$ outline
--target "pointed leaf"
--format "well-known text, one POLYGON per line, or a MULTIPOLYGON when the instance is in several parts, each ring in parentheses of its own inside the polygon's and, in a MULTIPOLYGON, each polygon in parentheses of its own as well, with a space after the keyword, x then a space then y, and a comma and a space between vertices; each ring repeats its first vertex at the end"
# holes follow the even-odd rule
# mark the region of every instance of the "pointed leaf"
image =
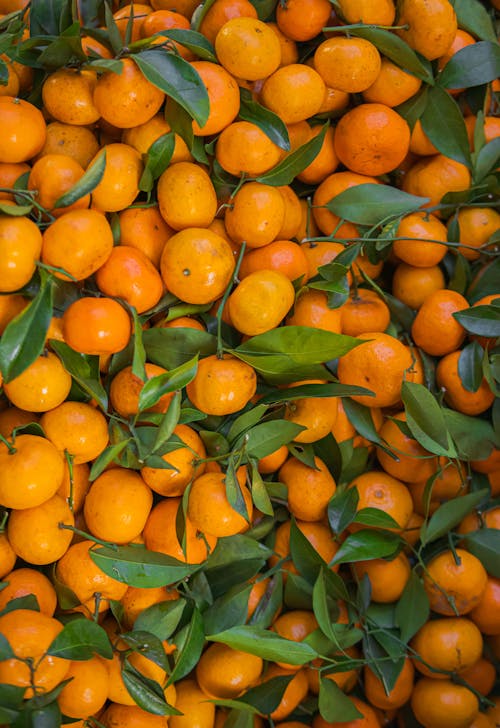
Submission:
POLYGON ((400 549, 401 545, 401 539, 397 534, 389 532, 372 530, 362 530, 355 533, 349 534, 342 544, 331 562, 332 565, 395 556, 400 549))
POLYGON ((427 620, 430 612, 429 599, 426 591, 421 580, 414 571, 412 571, 403 591, 402 595, 396 606, 396 615, 395 613, 396 624, 400 630, 400 635, 402 643, 408 643, 410 639, 414 636, 427 620))
POLYGON ((168 30, 160 31, 159 36, 163 36, 172 40, 180 44, 191 51, 196 55, 203 60, 216 63, 218 62, 212 45, 204 35, 194 30, 189 30, 178 28, 173 28, 168 30))
POLYGON ((260 128, 275 144, 285 151, 290 151, 290 142, 287 127, 277 115, 254 100, 248 90, 240 88, 240 105, 239 118, 254 124, 260 128))
POLYGON ((108 635, 102 627, 91 620, 84 618, 79 618, 70 621, 65 624, 63 629, 52 642, 47 652, 50 655, 65 659, 82 661, 90 659, 96 653, 107 659, 112 659, 113 651, 108 635))
POLYGON ((305 643, 288 640, 271 631, 248 625, 241 625, 214 635, 207 636, 208 640, 225 644, 235 649, 244 651, 267 660, 282 661, 295 665, 302 665, 317 657, 317 652, 305 643))
POLYGON ((151 551, 140 545, 133 545, 129 546, 121 546, 115 549, 111 547, 99 547, 90 551, 90 555, 95 564, 108 575, 130 586, 141 587, 156 587, 175 583, 194 573, 199 568, 195 565, 186 564, 164 554, 151 551))
POLYGON ((500 306, 488 305, 478 305, 453 314, 454 318, 469 332, 477 335, 491 337, 496 337, 500 336, 500 306))
POLYGON ((178 633, 175 638, 178 649, 174 668, 169 679, 168 684, 172 684, 189 674, 199 661, 205 642, 203 618, 199 610, 195 607, 189 624, 183 630, 182 635, 178 633))
POLYGON ((108 400, 106 392, 100 380, 99 363, 99 357, 81 354, 71 349, 68 345, 61 341, 55 340, 51 342, 51 347, 62 362, 64 367, 83 390, 96 400, 103 411, 107 411, 108 400))
POLYGON ((417 210, 429 201, 429 198, 424 198, 411 195, 388 185, 366 184, 360 184, 345 190, 336 196, 325 205, 328 210, 341 218, 363 225, 375 225, 388 217, 402 215, 417 210))
POLYGON ((354 704, 332 679, 320 678, 319 703, 319 708, 320 714, 325 721, 332 722, 348 722, 355 721, 363 717, 354 704))
POLYGON ((496 42, 497 40, 493 25, 492 18, 484 6, 477 0, 454 0, 453 4, 457 17, 459 27, 464 29, 482 40, 488 40, 496 42))
POLYGON ((420 119, 423 131, 438 150, 444 155, 471 168, 472 164, 466 127, 462 113, 456 101, 442 88, 438 86, 429 89, 426 107, 420 119))
POLYGON ((155 405, 165 394, 181 390, 192 381, 196 374, 198 365, 198 356, 195 357, 176 368, 163 374, 153 377, 145 382, 139 396, 139 408, 141 412, 155 405))
POLYGON ((408 382, 403 382, 401 395, 405 408, 407 424, 413 436, 424 448, 438 455, 456 456, 454 449, 450 443, 443 413, 435 398, 424 385, 408 382))
POLYGON ((290 153, 279 163, 272 169, 264 174, 257 177, 256 180, 262 183, 275 186, 289 185, 301 171, 303 171, 316 157, 320 151, 329 125, 325 124, 320 133, 294 151, 290 153))
POLYGON ((465 543, 469 552, 479 558, 484 567, 490 575, 496 578, 500 578, 500 566, 498 556, 500 552, 500 530, 493 528, 482 528, 465 536, 465 543))
POLYGON ((420 538, 422 545, 428 544, 445 535, 461 522, 466 515, 487 496, 488 491, 484 489, 455 498, 444 503, 437 509, 428 522, 422 525, 420 533, 420 538))
POLYGON ((448 89, 459 89, 465 87, 477 86, 495 80, 500 74, 500 47, 497 42, 484 40, 465 47, 456 52, 448 62, 438 78, 438 82, 441 87, 448 89))
POLYGON ((53 206, 55 209, 67 207, 94 190, 101 181, 103 177, 106 165, 106 151, 104 147, 94 161, 88 168, 78 182, 65 193, 57 199, 53 206))

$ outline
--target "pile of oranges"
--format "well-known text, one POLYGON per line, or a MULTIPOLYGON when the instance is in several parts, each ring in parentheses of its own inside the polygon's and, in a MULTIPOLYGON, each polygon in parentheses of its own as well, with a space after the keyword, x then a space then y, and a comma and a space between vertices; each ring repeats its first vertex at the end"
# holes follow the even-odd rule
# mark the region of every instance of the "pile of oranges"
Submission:
POLYGON ((21 728, 265 728, 382 728, 491 728, 499 725, 500 599, 500 348, 499 79, 498 0, 158 0, 131 3, 101 0, 0 0, 0 725, 21 728))

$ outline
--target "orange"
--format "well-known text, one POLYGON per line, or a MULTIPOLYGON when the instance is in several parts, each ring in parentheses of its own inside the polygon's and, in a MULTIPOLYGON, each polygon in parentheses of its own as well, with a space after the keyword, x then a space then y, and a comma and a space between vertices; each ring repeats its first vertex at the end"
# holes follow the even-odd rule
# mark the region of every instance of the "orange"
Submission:
POLYGON ((38 108, 27 101, 10 96, 0 96, 0 123, 2 130, 2 136, 0 142, 0 162, 17 163, 28 161, 40 152, 45 142, 46 136, 46 127, 44 117, 38 108))
POLYGON ((374 396, 362 395, 352 395, 353 400, 370 407, 385 407, 395 405, 400 399, 402 381, 406 371, 412 364, 412 358, 410 353, 401 342, 387 334, 379 332, 366 332, 357 336, 363 343, 339 358, 338 369, 338 379, 343 384, 362 386, 374 392, 374 396))
POLYGON ((255 177, 265 173, 275 166, 283 156, 283 152, 256 124, 246 121, 237 121, 225 127, 218 138, 215 150, 216 160, 226 172, 239 177, 245 174, 251 177, 255 177))
POLYGON ((151 6, 156 10, 163 9, 174 10, 179 13, 190 19, 197 6, 196 0, 151 0, 151 6))
POLYGON ((103 149, 106 155, 105 167, 103 177, 92 193, 92 208, 104 212, 117 212, 131 205, 139 193, 139 183, 143 168, 143 163, 140 155, 137 150, 127 144, 119 143, 114 143, 105 145, 89 164, 89 170, 100 158, 103 149))
POLYGON ((482 656, 479 660, 470 667, 461 672, 461 676, 469 685, 477 690, 484 695, 488 695, 493 688, 496 680, 496 671, 493 663, 482 656))
MULTIPOLYGON (((500 126, 498 118, 494 116, 487 116, 484 117, 482 128, 485 137, 486 143, 488 143, 500 135, 500 126)), ((470 145, 472 151, 474 151, 474 131, 477 121, 477 117, 473 116, 466 116, 464 120, 466 127, 470 145)))
POLYGON ((377 458, 383 469, 394 477, 408 483, 412 483, 422 480, 427 480, 436 471, 436 461, 434 456, 420 445, 414 438, 403 433, 398 426, 398 422, 406 422, 405 412, 395 414, 393 419, 386 419, 379 431, 380 436, 386 446, 394 454, 394 458, 378 445, 376 449, 377 458))
POLYGON ((427 268, 439 264, 447 252, 447 230, 443 223, 435 216, 421 212, 415 212, 404 216, 400 222, 396 233, 397 239, 393 242, 392 250, 401 261, 413 266, 427 268))
POLYGON ((174 231, 167 225, 160 213, 158 205, 148 207, 134 207, 123 210, 118 213, 120 232, 120 245, 130 246, 141 250, 151 261, 155 267, 159 268, 162 250, 167 240, 172 236, 174 231))
POLYGON ((0 95, 3 96, 17 97, 20 90, 20 79, 16 72, 12 61, 4 54, 2 54, 1 59, 5 64, 4 68, 7 73, 6 83, 0 86, 0 95))
POLYGON ((263 666, 262 658, 242 651, 233 649, 223 644, 213 643, 204 651, 197 664, 195 673, 199 686, 208 697, 212 698, 227 699, 236 698, 257 682, 261 674, 263 666))
POLYGON ((131 246, 121 245, 114 247, 109 257, 96 273, 96 282, 101 292, 108 296, 122 299, 135 308, 138 313, 142 313, 154 307, 161 298, 163 291, 163 284, 160 274, 148 257, 143 251, 131 246))
POLYGON ((444 394, 444 399, 452 408, 469 416, 476 416, 487 410, 494 402, 495 396, 485 378, 482 379, 480 385, 473 393, 464 387, 458 371, 458 367, 461 351, 454 351, 440 358, 436 370, 436 383, 444 394))
POLYGON ((326 88, 324 81, 317 71, 304 64, 298 63, 292 63, 278 69, 265 80, 261 93, 261 103, 278 115, 285 124, 291 124, 307 119, 317 113, 321 107, 325 96, 326 88))
POLYGON ((64 679, 71 679, 71 682, 64 686, 57 698, 57 702, 63 714, 72 718, 86 718, 100 710, 104 705, 108 696, 108 671, 105 664, 99 656, 95 655, 89 659, 82 661, 72 661, 64 679))
POLYGON ((453 553, 449 550, 443 552, 430 561, 424 574, 424 586, 428 595, 431 608, 442 615, 466 614, 476 607, 480 602, 487 585, 487 573, 479 559, 463 549, 455 549, 456 559, 453 553))
POLYGON ((94 459, 102 452, 108 443, 108 431, 106 419, 103 414, 92 406, 85 403, 67 401, 47 412, 42 416, 40 423, 47 437, 61 453, 67 452, 72 456, 74 464, 84 463, 94 459))
MULTIPOLYGON (((309 268, 309 277, 313 278, 317 276, 319 272, 319 268, 333 261, 344 249, 344 244, 338 242, 322 241, 302 242, 302 248, 307 259, 309 268)), ((352 280, 349 272, 347 275, 348 283, 352 280)))
POLYGON ((402 707, 409 699, 413 691, 414 677, 414 668, 410 659, 406 658, 402 669, 391 691, 387 695, 383 684, 379 677, 367 665, 364 669, 364 680, 365 694, 368 701, 372 706, 385 710, 402 707))
POLYGON ((295 191, 290 186, 284 185, 277 188, 281 194, 285 207, 285 213, 283 222, 277 236, 277 240, 289 240, 296 237, 302 218, 302 213, 300 200, 295 191))
POLYGON ((413 97, 421 87, 421 80, 410 74, 388 59, 384 57, 381 61, 380 71, 372 84, 363 91, 363 99, 367 102, 384 104, 392 108, 401 104, 413 97))
POLYGON ((250 250, 243 256, 238 274, 240 281, 250 274, 264 269, 277 271, 283 274, 292 281, 299 280, 304 284, 308 279, 308 263, 303 251, 303 247, 291 240, 277 240, 262 247, 250 250))
MULTIPOLYGON (((0 188, 12 188, 16 182, 21 176, 30 171, 30 166, 24 162, 16 163, 4 162, 0 162, 0 188)), ((11 193, 2 189, 0 192, 0 200, 14 200, 14 195, 11 193)))
POLYGON ((327 25, 330 15, 331 7, 326 0, 307 0, 304 2, 301 0, 287 0, 286 4, 279 4, 276 8, 276 21, 279 29, 285 36, 295 41, 306 41, 311 40, 321 32, 323 28, 327 25))
MULTIPOLYGON (((295 442, 306 443, 316 442, 326 436, 333 428, 337 417, 338 399, 330 397, 306 397, 286 402, 285 419, 306 428, 294 438, 295 442)), ((300 382, 295 382, 291 387, 309 384, 324 384, 319 380, 308 380, 300 382)))
POLYGON ((450 47, 455 37, 457 29, 457 18, 452 4, 447 0, 402 0, 399 6, 398 22, 399 26, 409 26, 405 28, 400 28, 396 32, 408 45, 429 60, 434 60, 444 55, 450 47))
POLYGON ((399 263, 395 268, 392 281, 392 292, 394 296, 411 308, 416 309, 420 308, 428 296, 438 290, 445 288, 445 278, 440 266, 431 266, 427 268, 418 267, 404 263, 399 263))
POLYGON ((387 105, 380 103, 370 103, 359 105, 344 114, 336 126, 335 135, 335 151, 340 161, 350 170, 359 174, 378 176, 388 173, 400 165, 408 153, 410 140, 410 129, 406 121, 395 111, 387 105))
POLYGON ((475 664, 481 657, 483 645, 483 641, 480 631, 474 623, 465 617, 445 617, 431 620, 425 623, 411 640, 411 647, 417 653, 413 659, 416 668, 426 676, 431 677, 446 679, 446 672, 456 672, 460 673, 462 669, 466 669, 475 664))
POLYGON ((17 217, 0 214, 0 293, 7 293, 16 291, 26 285, 34 274, 42 248, 42 236, 36 224, 31 220, 24 216, 17 217))
POLYGON ((216 0, 210 7, 204 16, 199 27, 199 31, 213 44, 218 32, 227 21, 233 18, 242 17, 257 18, 257 12, 253 5, 247 0, 216 0))
MULTIPOLYGON (((321 676, 326 679, 332 680, 339 688, 345 692, 350 692, 356 683, 358 678, 358 670, 354 669, 348 669, 340 672, 323 673, 321 676)), ((319 695, 320 685, 320 673, 316 668, 321 666, 324 662, 321 658, 315 658, 306 669, 310 692, 315 695, 319 695)), ((340 653, 355 658, 360 658, 359 651, 355 648, 348 648, 340 653)), ((346 615, 346 619, 340 618, 337 621, 338 624, 342 623, 347 624, 348 620, 346 615)), ((295 728, 295 723, 285 724, 291 728, 295 728)), ((329 656, 335 659, 335 654, 329 656)), ((341 608, 341 616, 343 616, 343 612, 341 608)), ((339 605, 344 604, 339 601, 339 605)))
POLYGON ((82 509, 85 497, 90 485, 89 479, 90 469, 88 463, 72 464, 70 479, 70 469, 66 460, 64 466, 64 473, 62 483, 56 493, 65 499, 74 514, 78 513, 82 509))
POLYGON ((312 214, 312 208, 309 200, 303 199, 299 199, 301 218, 296 232, 294 236, 300 243, 305 243, 308 239, 319 235, 319 228, 316 223, 312 214))
POLYGON ((387 305, 377 292, 370 289, 366 289, 358 288, 340 308, 342 333, 351 336, 359 336, 360 334, 372 331, 378 331, 382 332, 386 330, 390 322, 390 311, 387 305))
POLYGON ((65 369, 57 356, 50 351, 40 356, 18 376, 9 382, 4 382, 4 393, 13 404, 20 409, 36 412, 44 412, 60 405, 68 396, 72 382, 71 377, 65 369))
POLYGON ((98 355, 115 353, 122 350, 128 344, 131 333, 131 327, 130 318, 124 307, 112 298, 104 297, 99 298, 86 297, 75 300, 66 310, 63 316, 63 330, 66 343, 76 351, 86 354, 98 355))
POLYGON ((53 689, 65 678, 70 666, 70 661, 59 657, 50 656, 45 654, 51 643, 64 627, 58 620, 36 611, 24 609, 18 609, 0 616, 0 632, 8 637, 9 644, 14 654, 13 658, 1 660, 0 665, 0 682, 26 689, 24 695, 27 698, 33 697, 34 691, 41 692, 47 692, 53 689), (28 659, 31 663, 31 667, 26 663, 28 659))
MULTIPOLYGON (((469 33, 459 28, 458 28, 451 44, 446 51, 438 60, 438 70, 442 71, 447 64, 456 53, 460 50, 475 43, 476 41, 474 37, 469 33)), ((448 91, 454 96, 458 95, 466 89, 453 88, 448 91)))
POLYGON ((339 0, 338 4, 342 17, 349 23, 357 23, 361 22, 367 24, 392 25, 395 18, 395 8, 392 0, 379 0, 375 3, 370 0, 339 0))
POLYGON ((290 512, 295 518, 305 521, 319 521, 325 516, 328 503, 336 489, 336 484, 326 465, 317 455, 314 459, 315 469, 309 466, 294 457, 289 458, 280 469, 278 474, 279 480, 287 487, 287 502, 290 512))
POLYGON ((188 328, 195 329, 199 331, 206 331, 205 326, 196 319, 189 316, 181 316, 177 318, 170 321, 166 321, 164 320, 154 325, 160 328, 188 328))
POLYGON ((275 33, 263 21, 250 17, 240 16, 228 20, 219 30, 215 39, 215 52, 220 63, 231 75, 250 81, 254 81, 268 77, 279 67, 281 59, 281 46, 275 33))
POLYGON ((11 545, 16 554, 28 564, 43 565, 52 563, 62 557, 68 548, 73 536, 72 530, 60 528, 60 523, 70 526, 74 526, 74 518, 65 500, 56 494, 40 505, 35 507, 11 511, 8 523, 7 534, 11 545))
POLYGON ((470 618, 479 628, 483 634, 490 635, 500 634, 500 612, 499 608, 500 598, 500 580, 492 576, 488 575, 486 586, 478 603, 469 614, 470 618))
MULTIPOLYGON (((121 141, 133 147, 142 155, 147 154, 149 147, 162 136, 171 132, 171 127, 165 119, 162 113, 158 113, 146 122, 142 124, 123 130, 121 137, 121 141)), ((194 160, 184 140, 177 133, 173 136, 175 140, 174 149, 170 163, 174 164, 178 162, 189 162, 194 160)), ((149 208, 142 208, 143 211, 149 208)))
POLYGON ((244 484, 240 488, 248 516, 248 520, 234 509, 227 498, 225 477, 223 473, 211 472, 206 472, 193 481, 189 494, 187 514, 195 527, 200 531, 218 537, 228 536, 247 531, 252 516, 253 506, 250 493, 244 484))
MULTIPOLYGON (((331 562, 339 547, 333 539, 332 534, 328 526, 321 522, 297 520, 296 525, 307 539, 323 560, 328 564, 331 562)), ((274 554, 269 558, 269 566, 275 566, 280 559, 289 559, 290 555, 290 539, 291 521, 287 520, 282 523, 276 528, 275 535, 275 541, 273 547, 274 554)), ((297 569, 291 560, 285 560, 281 565, 281 570, 297 573, 297 569)), ((339 568, 335 566, 331 569, 336 572, 339 568)))
POLYGON ((410 576, 411 570, 408 559, 404 553, 400 553, 393 560, 375 559, 357 562, 352 565, 352 569, 358 580, 367 576, 370 582, 371 588, 371 600, 378 603, 392 603, 397 601, 401 597, 410 576))
POLYGON ((487 207, 465 207, 458 210, 456 217, 459 227, 459 241, 464 244, 455 249, 460 253, 468 260, 477 260, 480 256, 483 248, 487 243, 490 237, 496 233, 500 227, 500 215, 495 209, 487 207))
POLYGON ((125 40, 127 26, 131 23, 131 29, 130 42, 134 42, 143 37, 142 30, 145 20, 152 11, 150 4, 134 3, 132 4, 126 4, 114 13, 113 16, 122 39, 125 40))
POLYGON ((84 126, 79 126, 75 124, 71 124, 55 121, 48 124, 46 130, 46 141, 37 158, 49 154, 63 154, 72 158, 77 162, 85 169, 99 150, 99 144, 95 135, 92 130, 84 126))
MULTIPOLYGON (((339 163, 337 155, 335 151, 334 139, 335 133, 333 127, 329 127, 326 132, 322 145, 314 160, 297 175, 297 179, 307 184, 318 184, 335 171, 339 163)), ((317 137, 323 128, 320 126, 316 126, 311 129, 310 139, 317 137)))
POLYGON ((50 441, 35 435, 23 434, 16 437, 14 443, 8 447, 4 442, 0 442, 0 504, 7 508, 22 509, 37 506, 49 499, 56 493, 63 478, 64 462, 61 455, 50 441))
POLYGON ((496 529, 500 529, 500 509, 497 505, 480 513, 475 511, 471 512, 463 519, 456 531, 461 534, 466 534, 479 529, 483 527, 496 529))
POLYGON ((255 371, 248 364, 229 355, 223 355, 221 359, 216 355, 212 355, 199 360, 198 369, 195 377, 186 387, 187 394, 193 405, 208 415, 227 415, 239 411, 251 400, 255 393, 257 384, 255 371))
POLYGON ((403 178, 403 190, 411 194, 429 199, 425 206, 437 206, 446 193, 465 190, 469 188, 471 180, 470 172, 465 165, 441 154, 436 154, 414 162, 403 178))
POLYGON ((50 617, 54 614, 57 604, 57 597, 56 592, 50 580, 40 571, 32 568, 22 567, 13 570, 4 576, 3 581, 7 584, 0 592, 0 610, 3 610, 12 599, 17 599, 31 594, 35 596, 38 603, 40 612, 50 617))
POLYGON ((278 237, 284 221, 285 211, 285 203, 279 190, 275 187, 257 182, 250 182, 243 185, 230 200, 225 215, 225 224, 228 235, 238 244, 245 242, 249 248, 257 248, 269 244, 278 237))
POLYGON ((336 172, 330 175, 316 188, 313 198, 313 214, 315 222, 323 233, 330 236, 334 233, 336 238, 348 239, 354 237, 358 237, 358 232, 354 225, 348 222, 341 223, 340 218, 325 207, 333 198, 349 188, 359 185, 366 184, 376 184, 379 182, 373 177, 360 174, 356 174, 350 171, 344 171, 342 172, 336 172))
POLYGON ((465 331, 459 322, 453 317, 453 313, 463 310, 469 307, 466 299, 460 294, 452 290, 443 289, 430 294, 425 300, 418 311, 411 328, 411 334, 416 345, 432 356, 443 356, 457 350, 465 338, 465 331))
POLYGON ((200 688, 196 680, 192 678, 184 678, 176 683, 177 694, 176 707, 183 714, 169 717, 169 724, 170 728, 213 728, 215 712, 215 705, 207 699, 206 695, 200 688))
POLYGON ((422 156, 426 156, 435 155, 439 153, 436 147, 431 142, 426 134, 423 130, 420 119, 417 119, 411 133, 410 148, 411 153, 422 156))
MULTIPOLYGON (((429 510, 433 512, 441 503, 464 494, 468 490, 468 486, 465 469, 462 463, 457 462, 447 461, 443 456, 437 459, 437 465, 433 473, 434 476, 430 496, 429 510)), ((428 478, 412 483, 411 491, 415 506, 415 510, 425 516, 427 505, 424 498, 428 478)))
POLYGON ((363 717, 351 721, 333 722, 328 722, 319 715, 314 718, 312 724, 312 728, 380 728, 380 724, 375 711, 370 705, 356 697, 349 697, 351 701, 363 717))
POLYGON ((153 117, 159 110, 163 103, 165 96, 163 92, 146 79, 132 58, 121 59, 122 71, 119 75, 111 71, 106 71, 98 78, 94 91, 93 98, 95 106, 104 120, 118 128, 129 128, 144 123, 153 117))
POLYGON ((100 718, 106 728, 166 728, 169 724, 166 717, 152 713, 143 709, 136 705, 124 705, 114 702, 110 702, 104 713, 100 718))
POLYGON ((307 326, 329 331, 333 333, 342 333, 342 313, 341 308, 329 308, 327 294, 323 291, 311 288, 305 289, 298 294, 293 309, 292 315, 287 317, 286 324, 294 326, 307 326))
POLYGON ((187 303, 204 304, 214 302, 221 296, 231 281, 235 265, 235 260, 229 243, 219 235, 208 228, 196 227, 189 227, 172 236, 165 244, 160 261, 161 274, 168 291, 187 303))
POLYGON ((177 590, 165 586, 155 587, 134 587, 130 586, 125 593, 120 602, 123 608, 123 623, 128 629, 132 629, 135 621, 142 611, 155 604, 163 603, 166 601, 175 601, 179 596, 177 590))
POLYGON ((107 58, 112 58, 113 56, 110 50, 104 45, 95 39, 90 37, 86 35, 81 35, 81 41, 82 49, 86 55, 92 59, 96 57, 107 58))
MULTIPOLYGON (((343 403, 342 398, 339 398, 338 405, 337 417, 332 430, 332 434, 338 443, 352 439, 353 441, 353 447, 363 446, 370 447, 370 442, 359 435, 347 415, 343 403)), ((384 421, 382 413, 379 408, 370 408, 370 417, 376 430, 379 431, 384 421)))
POLYGON ((206 61, 194 61, 191 66, 196 70, 207 90, 209 101, 209 114, 206 122, 201 126, 193 120, 193 133, 197 136, 206 136, 219 133, 235 119, 239 111, 240 105, 239 88, 235 79, 220 65, 206 61))
POLYGON ((417 720, 428 728, 468 728, 478 714, 479 706, 477 697, 465 687, 454 683, 450 680, 438 680, 430 678, 422 678, 415 686, 411 699, 411 705, 417 720))
POLYGON ((216 192, 208 174, 202 166, 189 162, 180 162, 171 165, 163 172, 158 181, 157 193, 160 212, 167 224, 175 230, 182 230, 186 228, 207 228, 215 217, 217 206, 216 192))
MULTIPOLYGON (((293 609, 282 614, 274 621, 272 628, 277 634, 285 639, 295 642, 301 642, 312 632, 319 627, 314 612, 303 609, 293 609)), ((284 669, 297 672, 300 668, 300 666, 278 661, 275 663, 284 669)))
MULTIPOLYGON (((140 378, 133 374, 131 365, 122 369, 116 374, 112 380, 109 391, 111 404, 114 410, 120 415, 125 418, 130 418, 139 413, 139 397, 145 383, 140 378)), ((161 397, 157 403, 147 410, 149 412, 166 412, 173 396, 170 392, 161 397)), ((145 366, 146 381, 154 377, 167 373, 168 370, 146 361, 145 366)))
MULTIPOLYGON (((82 280, 95 273, 111 254, 113 246, 113 237, 110 225, 103 214, 93 209, 67 211, 54 222, 46 228, 43 234, 42 255, 42 260, 44 264, 61 269, 77 280, 82 280)), ((68 280, 68 276, 63 273, 56 271, 55 276, 64 280, 68 280)))
MULTIPOLYGON (((17 558, 17 556, 11 546, 5 531, 1 531, 0 534, 0 579, 2 579, 14 568, 17 558)), ((5 590, 4 588, 0 594, 0 604, 2 603, 5 590)), ((3 609, 4 604, 0 609, 3 609)))
MULTIPOLYGON (((165 671, 155 662, 139 652, 140 651, 136 651, 128 657, 128 663, 145 678, 156 682, 162 689, 166 702, 171 705, 175 704, 176 694, 175 686, 173 685, 163 689, 168 677, 165 671)), ((109 675, 109 700, 124 706, 136 706, 136 702, 126 686, 122 676, 122 659, 119 653, 115 652, 113 660, 107 663, 109 675)), ((126 649, 126 644, 120 638, 116 639, 116 634, 112 636, 116 647, 121 650, 126 649)), ((140 723, 138 725, 144 725, 140 723)))
POLYGON ((376 47, 367 40, 360 38, 348 38, 341 36, 335 36, 320 43, 316 49, 314 56, 314 66, 328 87, 349 93, 355 93, 362 92, 373 84, 379 75, 381 68, 381 57, 376 47))
POLYGON ((184 424, 179 424, 174 429, 173 434, 181 440, 178 448, 164 454, 162 458, 169 467, 165 468, 155 468, 146 466, 141 469, 141 474, 147 484, 157 493, 163 496, 177 496, 182 495, 190 481, 202 474, 205 469, 205 463, 199 461, 206 457, 206 451, 203 441, 194 429, 184 424))
POLYGON ((93 124, 100 118, 100 111, 95 107, 93 95, 97 80, 96 74, 91 70, 80 71, 67 68, 60 68, 49 75, 42 85, 42 100, 45 109, 52 118, 61 123, 85 126, 93 124))
POLYGON ((206 560, 210 552, 214 549, 217 542, 217 537, 197 530, 187 515, 184 520, 183 545, 179 542, 176 529, 176 523, 181 502, 181 498, 169 496, 158 502, 152 509, 146 521, 143 532, 145 545, 150 550, 166 554, 180 561, 194 564, 201 563, 206 560))
POLYGON ((271 663, 268 668, 265 675, 264 682, 278 676, 293 676, 284 691, 278 706, 270 713, 270 717, 276 721, 280 721, 284 718, 288 717, 304 699, 308 692, 308 681, 306 669, 301 669, 297 671, 290 671, 271 663))
MULTIPOLYGON (((355 487, 359 493, 358 511, 365 508, 377 508, 391 516, 398 524, 400 529, 406 528, 413 511, 413 504, 409 490, 402 482, 383 472, 371 470, 358 475, 349 485, 350 488, 355 487)), ((351 526, 351 530, 359 530, 359 526, 351 526)))
POLYGON ((228 311, 232 324, 239 332, 250 336, 254 336, 276 328, 289 311, 293 304, 295 296, 293 285, 288 277, 281 272, 268 269, 263 269, 249 274, 239 283, 228 298, 228 311))
POLYGON ((280 66, 283 66, 298 62, 299 58, 297 43, 288 36, 284 34, 276 23, 272 22, 267 22, 267 24, 275 33, 279 41, 281 50, 281 57, 280 66))

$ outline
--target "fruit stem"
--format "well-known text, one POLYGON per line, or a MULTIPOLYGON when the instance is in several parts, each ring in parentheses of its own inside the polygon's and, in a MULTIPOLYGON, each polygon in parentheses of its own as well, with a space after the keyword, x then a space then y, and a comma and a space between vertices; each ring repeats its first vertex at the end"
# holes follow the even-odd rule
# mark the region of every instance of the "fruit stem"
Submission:
POLYGON ((13 443, 9 442, 4 436, 0 434, 0 441, 4 443, 8 450, 9 455, 14 455, 17 451, 13 443))
POLYGON ((243 242, 240 250, 234 271, 231 280, 226 288, 216 315, 217 323, 217 353, 216 351, 217 358, 221 359, 223 355, 223 349, 224 349, 222 337, 222 319, 223 311, 233 285, 237 283, 237 278, 242 259, 246 249, 246 243, 243 242))
POLYGON ((114 550, 118 551, 118 545, 110 542, 105 541, 94 536, 86 532, 68 524, 62 523, 64 522, 59 522, 58 527, 63 530, 69 530, 78 535, 88 540, 94 541, 96 543, 105 547, 108 547, 114 550))

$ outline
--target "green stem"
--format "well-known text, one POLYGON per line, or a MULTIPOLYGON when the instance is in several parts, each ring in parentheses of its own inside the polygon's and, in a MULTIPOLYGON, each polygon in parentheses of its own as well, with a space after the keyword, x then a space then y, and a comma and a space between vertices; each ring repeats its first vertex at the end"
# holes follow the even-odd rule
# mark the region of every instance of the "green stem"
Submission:
POLYGON ((216 354, 219 359, 222 358, 224 349, 222 337, 222 317, 224 308, 231 291, 233 285, 237 283, 237 278, 242 259, 246 249, 246 243, 243 242, 240 250, 232 278, 226 289, 222 298, 216 315, 217 323, 217 350, 216 354))
POLYGON ((0 441, 4 443, 8 450, 8 453, 11 455, 15 454, 17 451, 13 444, 14 443, 9 442, 1 433, 0 435, 0 441))
POLYGON ((65 459, 68 466, 69 478, 69 491, 68 504, 72 513, 74 509, 74 473, 73 466, 74 456, 66 450, 64 452, 65 459))
POLYGON ((69 530, 78 535, 86 539, 86 540, 90 540, 102 546, 111 548, 114 550, 118 550, 118 545, 110 542, 105 541, 94 536, 82 530, 70 525, 66 524, 62 522, 59 522, 58 527, 63 530, 69 530))

